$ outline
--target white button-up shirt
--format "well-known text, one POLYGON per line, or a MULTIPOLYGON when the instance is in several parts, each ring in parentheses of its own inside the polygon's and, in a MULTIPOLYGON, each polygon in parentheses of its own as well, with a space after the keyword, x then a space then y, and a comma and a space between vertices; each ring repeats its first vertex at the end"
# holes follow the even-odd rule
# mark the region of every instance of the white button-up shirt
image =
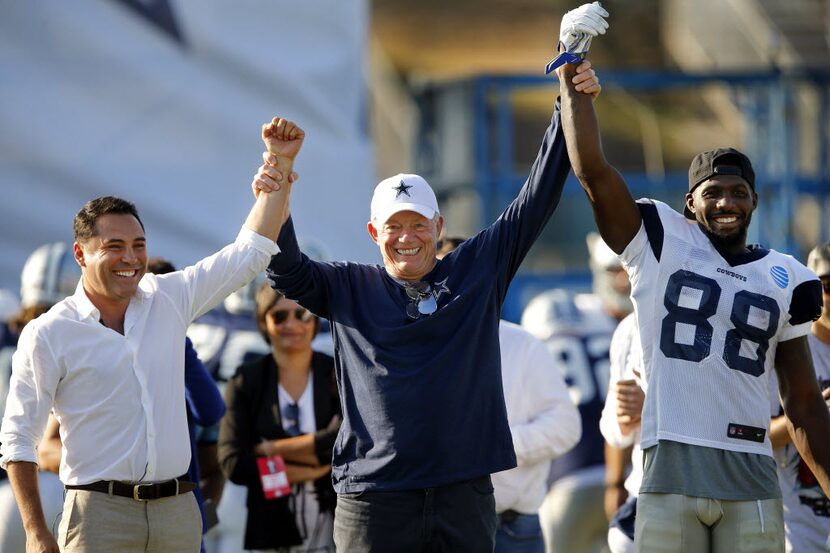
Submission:
POLYGON ((184 346, 186 329, 191 321, 220 303, 227 295, 253 279, 279 250, 274 242, 243 227, 234 243, 191 267, 164 275, 145 274, 126 311, 123 336, 101 324, 99 310, 90 302, 80 282, 76 292, 24 327, 13 360, 13 374, 0 436, 0 466, 12 461, 36 462, 36 446, 42 435, 51 409, 55 411, 64 445, 59 475, 65 484, 76 485, 102 480, 158 482, 185 474, 191 458, 185 406, 184 373, 184 346))
POLYGON ((496 508, 499 513, 511 509, 523 514, 533 514, 537 512, 547 492, 546 482, 551 460, 569 451, 580 440, 582 429, 579 412, 572 401, 556 360, 541 341, 519 326, 502 320, 499 325, 502 377, 506 408, 518 466, 492 475, 496 508))

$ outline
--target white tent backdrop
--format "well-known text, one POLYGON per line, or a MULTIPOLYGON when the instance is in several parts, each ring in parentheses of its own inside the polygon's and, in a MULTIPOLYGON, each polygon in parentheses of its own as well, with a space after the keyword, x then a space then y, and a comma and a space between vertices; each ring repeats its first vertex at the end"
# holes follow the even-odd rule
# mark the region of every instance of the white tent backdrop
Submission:
POLYGON ((299 236, 336 259, 379 262, 379 256, 365 231, 374 179, 371 141, 367 135, 364 60, 368 22, 368 0, 316 0, 309 2, 282 0, 172 0, 145 2, 134 0, 55 0, 39 2, 4 2, 0 26, 0 270, 0 287, 18 290, 21 266, 30 252, 41 243, 72 240, 72 218, 85 201, 101 195, 117 195, 135 202, 146 225, 150 255, 164 255, 180 267, 193 262, 233 240, 251 204, 250 181, 261 162, 260 126, 275 114, 296 120, 308 134, 296 168, 301 175, 292 196, 292 210, 299 236))

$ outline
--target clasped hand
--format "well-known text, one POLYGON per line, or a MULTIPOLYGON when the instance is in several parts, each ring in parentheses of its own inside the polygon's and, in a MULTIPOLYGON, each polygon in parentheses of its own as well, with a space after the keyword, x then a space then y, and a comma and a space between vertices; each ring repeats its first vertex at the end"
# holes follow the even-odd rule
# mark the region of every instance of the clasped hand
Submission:
POLYGON ((302 146, 305 136, 304 131, 293 122, 283 118, 274 117, 272 121, 262 126, 262 138, 267 150, 263 155, 263 164, 255 175, 251 185, 255 198, 262 192, 268 193, 280 190, 285 178, 285 174, 288 173, 287 183, 292 184, 298 180, 298 174, 292 170, 294 161, 302 146))

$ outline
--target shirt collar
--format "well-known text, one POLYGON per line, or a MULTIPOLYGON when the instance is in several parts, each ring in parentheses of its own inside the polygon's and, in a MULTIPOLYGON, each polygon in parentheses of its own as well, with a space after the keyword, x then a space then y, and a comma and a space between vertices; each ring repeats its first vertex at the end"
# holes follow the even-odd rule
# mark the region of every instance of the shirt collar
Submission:
POLYGON ((83 276, 78 283, 75 292, 72 297, 81 318, 93 317, 97 321, 100 317, 100 312, 91 302, 85 292, 83 286, 83 276))
MULTIPOLYGON (((86 294, 83 287, 83 276, 79 281, 75 291, 72 297, 76 305, 78 313, 82 318, 93 317, 96 321, 100 319, 100 311, 92 303, 86 294)), ((149 298, 152 293, 148 281, 146 273, 140 282, 134 299, 143 300, 149 298)))

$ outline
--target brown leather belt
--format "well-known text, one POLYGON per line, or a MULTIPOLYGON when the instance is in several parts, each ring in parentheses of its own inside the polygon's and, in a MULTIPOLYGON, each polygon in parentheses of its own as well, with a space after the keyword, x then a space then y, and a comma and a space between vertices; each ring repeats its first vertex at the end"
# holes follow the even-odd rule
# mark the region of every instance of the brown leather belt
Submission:
POLYGON ((136 484, 117 481, 99 481, 82 485, 65 485, 66 489, 94 491, 112 495, 131 498, 138 501, 146 501, 175 496, 195 490, 196 486, 193 482, 185 480, 186 476, 182 476, 168 481, 151 484, 136 484))

